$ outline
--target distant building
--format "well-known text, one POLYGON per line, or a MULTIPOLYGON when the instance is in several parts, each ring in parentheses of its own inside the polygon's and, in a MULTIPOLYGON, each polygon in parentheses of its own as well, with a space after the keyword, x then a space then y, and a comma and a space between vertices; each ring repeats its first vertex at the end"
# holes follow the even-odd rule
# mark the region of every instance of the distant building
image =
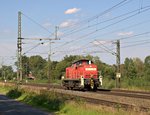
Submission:
POLYGON ((27 79, 34 80, 35 80, 35 78, 32 74, 32 72, 30 72, 27 78, 27 79))

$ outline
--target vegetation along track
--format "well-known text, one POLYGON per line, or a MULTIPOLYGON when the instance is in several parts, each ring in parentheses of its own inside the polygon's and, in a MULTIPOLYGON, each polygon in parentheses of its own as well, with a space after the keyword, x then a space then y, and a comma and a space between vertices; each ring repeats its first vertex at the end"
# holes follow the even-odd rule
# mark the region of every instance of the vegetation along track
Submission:
POLYGON ((150 109, 150 99, 148 91, 146 94, 141 94, 132 92, 132 94, 129 90, 128 94, 126 91, 125 93, 122 91, 112 91, 114 90, 107 91, 88 92, 87 91, 83 92, 84 91, 67 90, 62 89, 59 85, 55 85, 41 84, 33 84, 29 83, 31 84, 24 84, 20 86, 23 87, 29 88, 34 90, 37 89, 47 89, 49 86, 49 90, 54 90, 58 93, 65 95, 68 95, 74 98, 79 97, 87 102, 95 104, 97 104, 120 108, 129 109, 133 109, 139 111, 149 111, 150 109))

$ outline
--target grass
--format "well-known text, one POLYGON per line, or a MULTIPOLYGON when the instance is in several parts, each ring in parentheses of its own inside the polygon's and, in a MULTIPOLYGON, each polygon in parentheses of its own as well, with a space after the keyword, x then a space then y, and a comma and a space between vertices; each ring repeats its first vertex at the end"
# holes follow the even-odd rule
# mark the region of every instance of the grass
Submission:
MULTIPOLYGON (((38 83, 45 84, 49 83, 49 81, 46 79, 41 80, 39 79, 31 80, 27 79, 29 80, 24 80, 23 83, 27 83, 25 82, 30 83, 38 83)), ((57 85, 58 83, 58 85, 61 84, 61 80, 51 80, 50 82, 52 83, 57 85)))
POLYGON ((95 105, 89 104, 79 98, 78 97, 73 100, 68 100, 68 98, 66 96, 58 94, 52 91, 50 92, 45 91, 47 90, 42 90, 39 94, 31 92, 29 92, 26 90, 13 88, 7 87, 0 87, 0 94, 1 92, 6 93, 7 91, 7 96, 11 97, 28 104, 36 107, 41 108, 50 112, 52 112, 58 115, 122 115, 135 115, 139 114, 144 115, 144 113, 137 112, 125 111, 120 108, 117 108, 117 106, 113 108, 114 107, 108 107, 97 105, 95 105))
POLYGON ((103 83, 102 87, 105 88, 110 89, 115 88, 115 80, 111 79, 110 79, 106 77, 107 78, 103 78, 103 83))
POLYGON ((5 94, 9 92, 9 91, 13 88, 9 87, 0 86, 0 92, 1 94, 5 94))
MULTIPOLYGON (((129 79, 131 78, 122 77, 121 80, 121 88, 125 89, 139 91, 137 90, 144 91, 150 91, 150 79, 147 79, 147 77, 141 77, 140 79, 140 77, 129 79)), ((106 77, 104 78, 103 79, 103 86, 101 87, 109 89, 115 88, 116 81, 112 79, 110 79, 106 77)))
POLYGON ((141 90, 150 91, 150 80, 146 80, 146 77, 138 77, 140 78, 135 78, 131 79, 123 78, 122 81, 122 88, 124 88, 134 90, 141 90))
POLYGON ((95 110, 89 107, 87 106, 89 105, 83 104, 81 106, 81 104, 74 102, 68 102, 68 104, 66 104, 66 106, 60 111, 56 113, 59 115, 108 115, 109 112, 96 110, 95 108, 95 110))
POLYGON ((32 92, 28 92, 27 90, 19 89, 11 89, 6 95, 9 97, 14 99, 14 98, 20 101, 36 107, 43 108, 48 111, 53 112, 59 111, 64 105, 65 98, 58 98, 58 95, 54 92, 48 92, 44 90, 41 91, 40 94, 39 94, 32 92))
POLYGON ((56 114, 61 115, 138 115, 136 114, 141 115, 147 115, 147 113, 140 112, 126 111, 125 111, 121 109, 109 107, 97 105, 86 104, 88 103, 81 104, 74 102, 68 102, 63 109, 62 109, 58 112, 56 112, 56 114))
POLYGON ((64 102, 63 99, 56 98, 58 97, 56 96, 52 96, 55 94, 51 93, 50 94, 46 95, 48 94, 44 95, 46 94, 40 94, 38 95, 34 94, 30 95, 32 94, 29 95, 29 94, 24 97, 22 101, 28 103, 28 104, 40 107, 45 108, 50 111, 53 112, 58 111, 64 106, 64 102))

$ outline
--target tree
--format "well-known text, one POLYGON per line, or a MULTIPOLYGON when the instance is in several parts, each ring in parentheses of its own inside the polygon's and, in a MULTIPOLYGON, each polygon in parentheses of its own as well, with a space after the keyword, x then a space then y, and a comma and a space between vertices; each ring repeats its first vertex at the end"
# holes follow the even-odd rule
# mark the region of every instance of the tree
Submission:
POLYGON ((127 58, 126 58, 124 63, 125 71, 125 75, 129 78, 133 78, 137 76, 137 73, 135 65, 132 59, 130 58, 131 59, 127 58))
POLYGON ((12 67, 10 66, 3 65, 1 69, 0 68, 1 75, 1 79, 12 80, 14 76, 14 73, 12 67))
POLYGON ((34 56, 31 56, 29 59, 29 66, 30 70, 35 77, 40 79, 47 78, 46 75, 47 77, 47 73, 46 70, 45 72, 46 68, 47 61, 40 56, 38 55, 34 56))
POLYGON ((144 61, 144 70, 146 75, 150 75, 150 56, 147 56, 144 61))
POLYGON ((23 64, 22 69, 23 76, 27 76, 26 77, 28 76, 30 71, 29 64, 29 57, 25 56, 22 56, 22 66, 23 64))
POLYGON ((133 58, 133 61, 136 69, 137 75, 138 77, 142 77, 143 76, 144 68, 144 64, 142 60, 138 58, 133 58))
POLYGON ((99 71, 103 72, 102 71, 103 66, 101 65, 103 65, 101 61, 98 56, 94 57, 93 56, 93 60, 96 65, 97 65, 98 69, 98 71, 99 71))
POLYGON ((81 56, 75 56, 69 55, 71 56, 65 56, 63 60, 58 63, 57 64, 54 71, 54 77, 53 75, 54 79, 61 79, 61 76, 65 75, 65 71, 67 67, 71 66, 72 62, 76 60, 81 59, 81 56))
MULTIPOLYGON (((51 68, 50 73, 50 80, 52 80, 56 79, 57 74, 56 73, 56 67, 58 63, 57 61, 52 61, 50 65, 50 70, 51 68)), ((46 66, 45 73, 46 71, 48 76, 48 66, 49 66, 47 62, 47 68, 46 66)))

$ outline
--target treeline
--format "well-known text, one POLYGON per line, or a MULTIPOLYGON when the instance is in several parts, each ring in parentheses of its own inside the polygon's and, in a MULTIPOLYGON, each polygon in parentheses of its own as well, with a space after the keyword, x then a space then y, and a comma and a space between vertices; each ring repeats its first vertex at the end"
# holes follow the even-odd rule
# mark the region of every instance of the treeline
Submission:
POLYGON ((50 61, 50 64, 49 64, 47 60, 43 59, 41 56, 38 55, 29 57, 24 56, 22 57, 23 61, 23 76, 26 76, 32 73, 32 75, 36 77, 36 79, 48 79, 48 71, 50 67, 50 76, 52 81, 53 80, 58 80, 62 78, 60 77, 65 75, 65 71, 66 67, 71 66, 72 62, 74 62, 76 60, 83 59, 87 59, 92 60, 97 66, 98 64, 98 70, 102 72, 102 74, 109 76, 114 76, 115 70, 115 65, 114 67, 106 64, 102 62, 99 58, 100 57, 94 57, 89 55, 87 56, 78 56, 80 55, 72 56, 65 56, 62 61, 57 62, 59 61, 50 61), (51 66, 49 67, 48 67, 49 65, 51 66))
POLYGON ((150 56, 147 56, 144 60, 144 62, 138 58, 132 58, 134 59, 129 58, 126 58, 124 62, 125 63, 121 65, 121 69, 122 77, 121 81, 122 81, 121 83, 121 87, 132 89, 136 89, 140 90, 138 89, 150 90, 150 56))
MULTIPOLYGON (((36 79, 41 80, 47 80, 48 82, 48 71, 50 67, 50 70, 50 77, 51 81, 56 80, 60 80, 61 78, 61 76, 65 75, 65 68, 71 65, 73 61, 81 59, 89 59, 93 61, 98 67, 98 69, 104 77, 104 79, 106 78, 110 80, 115 80, 116 72, 116 65, 109 65, 101 61, 99 57, 94 57, 90 55, 86 56, 74 55, 76 56, 66 56, 60 61, 50 61, 50 64, 49 64, 47 60, 38 55, 34 56, 28 57, 27 56, 23 56, 22 59, 23 69, 22 67, 23 75, 23 79, 26 79, 29 74, 32 74, 36 79), (49 65, 51 66, 49 67, 48 67, 49 65)), ((150 87, 150 56, 147 56, 144 61, 138 58, 126 58, 123 64, 120 65, 121 70, 122 80, 128 85, 133 84, 133 80, 136 81, 140 81, 141 79, 147 82, 143 85, 149 85, 150 87), (130 81, 128 84, 127 81, 130 81)), ((0 75, 1 79, 5 79, 12 80, 16 78, 16 72, 14 72, 11 66, 2 66, 0 69, 0 75)), ((17 62, 15 64, 17 67, 17 62)))
POLYGON ((14 72, 12 67, 10 66, 2 65, 0 69, 0 79, 2 80, 6 79, 11 80, 16 77, 17 73, 16 75, 16 72, 14 72))
POLYGON ((140 77, 147 76, 150 80, 150 56, 147 56, 144 61, 144 62, 140 59, 139 58, 135 58, 131 59, 132 58, 127 58, 125 59, 124 64, 121 65, 121 71, 122 75, 131 79, 136 77, 140 77))

